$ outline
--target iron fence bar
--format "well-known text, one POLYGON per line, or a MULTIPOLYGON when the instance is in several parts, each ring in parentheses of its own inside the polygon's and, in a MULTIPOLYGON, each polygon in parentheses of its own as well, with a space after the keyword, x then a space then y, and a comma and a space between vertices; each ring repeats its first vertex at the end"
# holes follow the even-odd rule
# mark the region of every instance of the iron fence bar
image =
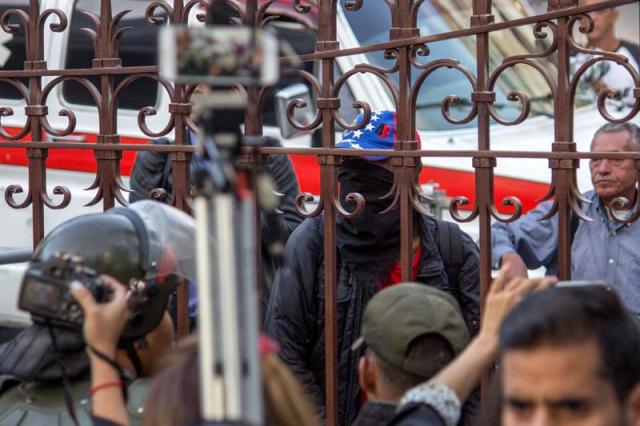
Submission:
MULTIPOLYGON (((245 115, 245 136, 255 137, 263 135, 263 121, 261 115, 262 111, 261 88, 251 84, 247 89, 247 109, 245 115)), ((255 202, 255 218, 254 231, 255 253, 254 259, 255 265, 254 269, 255 273, 255 284, 257 300, 256 305, 260 311, 262 306, 261 299, 262 289, 261 291, 263 272, 262 274, 261 225, 261 211, 259 203, 255 202)), ((248 156, 247 163, 250 168, 251 186, 254 190, 254 194, 258 196, 258 169, 265 160, 261 155, 257 153, 256 149, 252 148, 254 154, 248 156)), ((244 23, 256 30, 261 26, 258 14, 258 4, 257 0, 246 0, 244 23)), ((258 318, 262 318, 263 313, 259 312, 258 318)))
MULTIPOLYGON (((191 154, 185 151, 174 151, 169 153, 168 161, 172 163, 172 188, 171 205, 186 212, 191 212, 191 204, 189 200, 190 188, 190 164, 191 154)), ((169 106, 169 111, 172 115, 174 129, 175 145, 181 147, 189 145, 188 125, 187 120, 191 112, 192 107, 189 101, 189 92, 184 84, 175 83, 174 89, 169 106)), ((177 331, 179 336, 186 336, 189 332, 189 322, 188 301, 189 297, 188 282, 183 281, 182 285, 178 286, 176 294, 177 298, 177 331)), ((171 24, 186 24, 187 20, 183 0, 174 0, 170 16, 171 24)), ((147 20, 151 11, 147 10, 147 20)))
MULTIPOLYGON (((336 190, 336 167, 341 158, 330 155, 317 157, 320 165, 321 201, 324 214, 324 285, 325 347, 325 395, 326 419, 327 425, 333 426, 339 424, 338 397, 338 351, 337 344, 338 340, 337 329, 337 260, 336 237, 336 210, 333 204, 337 201, 336 190)), ((329 57, 321 60, 321 91, 320 96, 317 100, 317 106, 320 111, 322 119, 322 147, 332 149, 335 145, 335 122, 333 118, 333 112, 339 105, 339 99, 332 96, 333 88, 335 58, 329 57)), ((334 50, 340 47, 337 38, 337 0, 324 0, 318 4, 319 21, 320 23, 316 51, 334 50)))
POLYGON ((0 78, 31 77, 58 76, 79 77, 109 75, 125 75, 148 74, 156 74, 160 71, 158 66, 138 66, 118 67, 107 66, 100 68, 83 68, 61 69, 45 69, 9 70, 0 70, 0 78))
MULTIPOLYGON (((398 182, 400 217, 400 247, 401 279, 405 282, 412 281, 413 238, 414 230, 413 209, 411 203, 413 185, 416 179, 416 161, 412 158, 402 158, 402 162, 395 167, 398 182)), ((411 110, 412 71, 411 50, 410 46, 403 46, 395 50, 398 69, 398 84, 399 98, 396 106, 397 120, 397 141, 396 148, 407 150, 416 149, 415 136, 415 110, 411 110)), ((392 10, 392 25, 389 36, 390 40, 411 37, 419 34, 419 30, 412 21, 411 12, 413 5, 413 0, 397 0, 392 10)))
MULTIPOLYGON (((576 145, 573 141, 573 100, 570 96, 570 58, 569 43, 571 27, 567 16, 562 16, 557 19, 557 37, 558 41, 557 56, 557 71, 556 92, 554 96, 554 133, 555 141, 552 145, 552 151, 571 152, 576 151, 576 145)), ((572 187, 571 186, 575 179, 575 168, 577 164, 570 160, 550 160, 550 166, 552 170, 552 189, 555 193, 559 223, 558 275, 561 280, 570 280, 571 272, 570 231, 571 211, 569 205, 572 187)), ((549 0, 548 11, 578 5, 578 0, 549 0)))
MULTIPOLYGON (((493 202, 493 173, 496 163, 495 159, 488 159, 480 157, 474 157, 473 166, 475 170, 476 186, 476 204, 479 214, 479 232, 480 246, 484 248, 480 253, 480 313, 484 311, 484 303, 491 281, 491 221, 490 206, 493 202)), ((476 35, 476 87, 471 99, 477 106, 477 120, 478 150, 490 151, 490 115, 488 107, 488 103, 493 101, 495 95, 488 91, 489 69, 489 33, 481 32, 476 35)), ((491 0, 473 0, 473 15, 470 19, 471 28, 483 25, 488 25, 494 21, 492 10, 491 0)), ((489 388, 491 376, 487 374, 482 379, 482 393, 486 394, 489 388)))
POLYGON ((559 9, 554 11, 511 20, 464 29, 424 36, 373 44, 363 47, 334 50, 305 54, 294 57, 281 57, 281 62, 289 63, 294 62, 305 62, 323 59, 330 57, 335 58, 399 48, 405 46, 412 46, 425 44, 476 35, 485 32, 492 32, 559 18, 622 6, 627 4, 638 3, 639 0, 609 0, 589 5, 559 9))
MULTIPOLYGON (((307 156, 332 155, 346 158, 384 155, 394 158, 404 157, 408 158, 429 157, 468 158, 480 157, 485 158, 511 158, 575 160, 590 159, 640 159, 640 152, 568 152, 558 151, 554 152, 540 151, 468 150, 399 150, 392 152, 385 150, 366 149, 350 151, 338 148, 308 148, 262 147, 257 150, 260 154, 283 155, 300 155, 307 156)), ((190 146, 119 144, 104 144, 98 145, 89 143, 57 142, 0 142, 0 148, 23 149, 39 148, 53 150, 59 149, 64 150, 70 149, 77 150, 98 150, 137 151, 193 153, 199 149, 195 146, 190 146)))
MULTIPOLYGON (((44 236, 44 197, 46 197, 46 160, 48 152, 46 149, 34 148, 27 151, 28 165, 30 171, 28 180, 29 184, 28 195, 23 204, 31 203, 33 219, 33 247, 35 248, 44 236)), ((46 68, 42 46, 43 41, 42 36, 43 27, 39 25, 40 10, 37 0, 29 0, 29 19, 24 28, 27 43, 24 69, 41 69, 46 68)), ((27 104, 30 108, 25 108, 25 112, 28 118, 28 126, 31 131, 31 135, 38 140, 43 140, 43 132, 40 117, 46 113, 46 108, 41 106, 39 101, 41 90, 41 83, 39 78, 30 76, 28 84, 29 90, 27 104)))

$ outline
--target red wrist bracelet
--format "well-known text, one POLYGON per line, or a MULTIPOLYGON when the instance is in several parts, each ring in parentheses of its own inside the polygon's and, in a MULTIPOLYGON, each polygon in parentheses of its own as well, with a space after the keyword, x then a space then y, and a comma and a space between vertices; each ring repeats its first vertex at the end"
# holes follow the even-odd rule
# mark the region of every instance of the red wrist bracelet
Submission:
POLYGON ((123 381, 121 380, 113 380, 115 381, 110 381, 93 386, 90 390, 90 396, 94 396, 95 393, 102 389, 115 386, 122 387, 123 387, 123 381))

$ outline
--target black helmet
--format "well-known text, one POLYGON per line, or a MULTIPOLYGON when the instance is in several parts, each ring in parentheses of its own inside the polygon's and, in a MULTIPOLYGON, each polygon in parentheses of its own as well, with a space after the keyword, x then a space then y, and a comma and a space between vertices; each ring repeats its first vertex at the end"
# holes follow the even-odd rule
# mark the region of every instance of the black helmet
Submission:
POLYGON ((108 274, 123 283, 128 283, 131 278, 143 279, 147 271, 142 269, 140 258, 140 242, 133 224, 125 215, 96 213, 77 217, 63 223, 50 232, 37 247, 33 256, 33 261, 44 262, 57 253, 64 253, 81 257, 85 265, 100 274, 108 274))
MULTIPOLYGON (((98 273, 110 275, 126 285, 133 277, 136 290, 132 298, 134 305, 120 342, 121 347, 131 348, 134 341, 143 337, 157 327, 164 314, 170 292, 181 279, 193 279, 195 275, 195 223, 193 219, 181 211, 161 203, 147 200, 131 204, 128 208, 116 208, 103 213, 78 216, 58 226, 47 235, 35 250, 31 266, 35 268, 62 254, 82 258, 82 264, 98 273)), ((61 378, 58 353, 64 353, 66 376, 73 378, 83 373, 88 366, 82 335, 76 330, 52 327, 34 316, 34 323, 10 341, 0 345, 0 374, 27 380, 53 380, 61 378)))
POLYGON ((73 218, 52 230, 36 248, 33 258, 33 264, 47 262, 54 256, 65 255, 81 258, 82 264, 99 274, 110 275, 124 284, 129 284, 132 291, 130 320, 123 331, 121 342, 135 340, 151 332, 159 323, 165 311, 171 292, 182 279, 193 279, 195 274, 195 222, 191 217, 176 209, 155 201, 145 200, 132 204, 127 208, 115 208, 103 213, 89 214, 73 218))

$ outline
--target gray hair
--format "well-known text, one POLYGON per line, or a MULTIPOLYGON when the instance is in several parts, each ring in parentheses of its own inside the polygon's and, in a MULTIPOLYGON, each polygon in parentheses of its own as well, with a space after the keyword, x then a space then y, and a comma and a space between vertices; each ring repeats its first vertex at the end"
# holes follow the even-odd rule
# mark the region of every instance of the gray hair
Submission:
POLYGON ((595 140, 598 135, 602 133, 617 133, 625 131, 629 133, 630 137, 629 143, 630 143, 632 152, 640 152, 640 127, 633 123, 627 122, 622 123, 607 123, 600 127, 595 133, 592 141, 595 140))

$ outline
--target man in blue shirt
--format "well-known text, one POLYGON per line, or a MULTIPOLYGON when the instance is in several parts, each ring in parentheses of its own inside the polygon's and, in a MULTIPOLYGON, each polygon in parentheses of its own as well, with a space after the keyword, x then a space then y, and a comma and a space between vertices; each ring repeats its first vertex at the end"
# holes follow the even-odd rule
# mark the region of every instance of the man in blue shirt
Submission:
MULTIPOLYGON (((633 159, 594 159, 589 163, 594 190, 582 194, 591 202, 582 204, 582 211, 594 221, 580 221, 572 242, 572 278, 578 280, 602 280, 614 287, 633 315, 640 318, 640 262, 640 223, 624 224, 613 220, 610 208, 612 201, 618 197, 624 197, 629 200, 630 206, 637 206, 637 188, 638 174, 633 159)), ((558 219, 557 214, 548 220, 540 220, 551 208, 552 203, 548 201, 541 204, 526 215, 511 223, 495 223, 492 228, 492 259, 495 266, 508 261, 512 264, 515 275, 526 276, 527 270, 545 266, 548 274, 555 274, 557 270, 558 234, 558 219)), ((632 123, 603 125, 595 134, 591 146, 591 152, 640 152, 640 128, 632 123)), ((626 212, 617 211, 618 216, 626 212)))

